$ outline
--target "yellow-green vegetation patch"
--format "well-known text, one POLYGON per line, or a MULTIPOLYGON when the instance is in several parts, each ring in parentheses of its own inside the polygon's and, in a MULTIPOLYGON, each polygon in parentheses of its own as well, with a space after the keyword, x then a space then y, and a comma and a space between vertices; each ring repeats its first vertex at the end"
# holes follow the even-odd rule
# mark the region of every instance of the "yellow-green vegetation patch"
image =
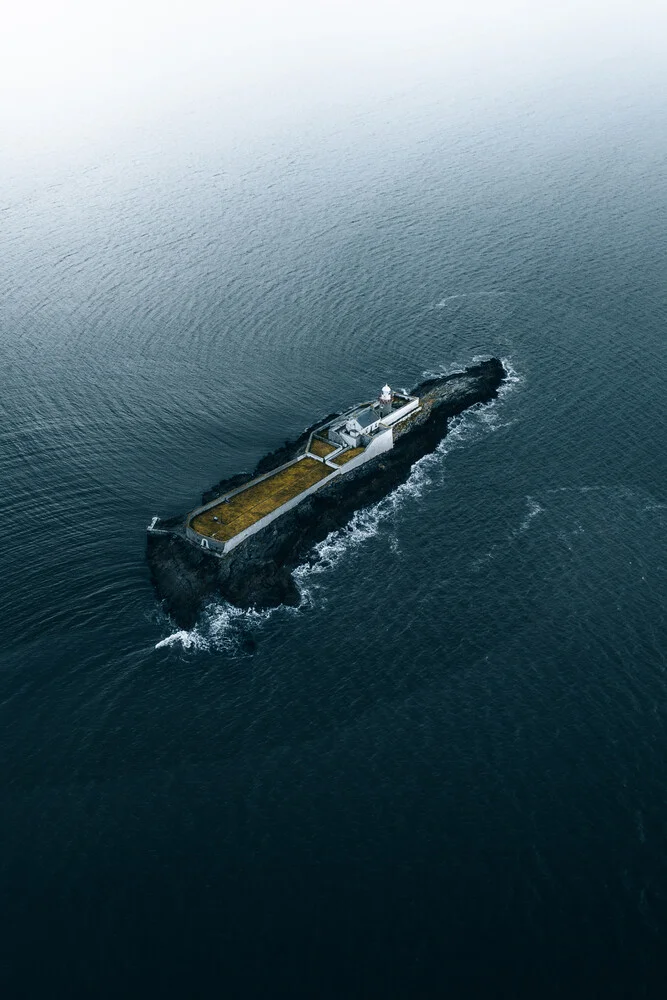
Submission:
POLYGON ((261 481, 249 484, 246 488, 229 499, 197 515, 191 522, 192 528, 199 533, 223 541, 230 539, 262 518, 331 474, 332 470, 322 462, 307 457, 261 481))
POLYGON ((335 446, 321 439, 313 438, 309 449, 311 453, 321 458, 324 458, 332 452, 336 450, 335 446))
POLYGON ((331 460, 337 465, 340 466, 345 464, 364 452, 366 448, 360 447, 356 448, 350 449, 331 460))

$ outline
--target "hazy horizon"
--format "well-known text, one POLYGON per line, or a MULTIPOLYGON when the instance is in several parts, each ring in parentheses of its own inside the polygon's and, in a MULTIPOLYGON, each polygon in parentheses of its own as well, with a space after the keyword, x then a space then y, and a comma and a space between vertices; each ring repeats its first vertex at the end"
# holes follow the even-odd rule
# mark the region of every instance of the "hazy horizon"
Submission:
POLYGON ((315 115, 340 104, 365 104, 438 77, 451 87, 453 101, 460 95, 472 100, 495 93, 501 102, 504 91, 549 79, 563 83, 571 78, 646 72, 659 65, 660 41, 667 26, 667 12, 657 1, 634 4, 565 3, 541 5, 479 3, 413 3, 291 2, 162 4, 155 2, 90 5, 70 0, 62 4, 30 3, 6 11, 0 43, 0 88, 6 96, 0 116, 5 153, 17 161, 47 151, 66 158, 68 150, 86 142, 112 141, 137 125, 167 129, 173 117, 213 109, 232 127, 254 121, 257 133, 273 118, 315 115))

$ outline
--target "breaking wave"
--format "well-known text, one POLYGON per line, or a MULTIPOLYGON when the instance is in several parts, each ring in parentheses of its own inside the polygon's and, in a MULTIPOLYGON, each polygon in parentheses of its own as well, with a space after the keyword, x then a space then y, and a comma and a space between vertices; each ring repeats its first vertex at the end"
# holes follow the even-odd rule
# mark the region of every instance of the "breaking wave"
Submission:
POLYGON ((154 645, 156 649, 170 646, 181 645, 184 649, 199 648, 199 641, 200 637, 196 629, 190 631, 180 630, 171 634, 154 645))
POLYGON ((224 650, 231 653, 243 652, 243 646, 250 636, 250 630, 255 629, 265 623, 276 613, 294 614, 298 609, 283 607, 260 611, 252 609, 242 609, 223 601, 213 601, 206 606, 196 626, 190 630, 178 630, 156 643, 155 649, 173 647, 185 651, 203 652, 224 650))

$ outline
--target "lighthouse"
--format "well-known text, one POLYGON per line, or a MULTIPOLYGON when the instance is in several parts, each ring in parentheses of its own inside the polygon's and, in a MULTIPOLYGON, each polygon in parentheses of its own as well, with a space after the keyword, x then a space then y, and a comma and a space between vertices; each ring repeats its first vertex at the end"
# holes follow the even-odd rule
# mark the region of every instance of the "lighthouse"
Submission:
POLYGON ((382 388, 380 397, 381 411, 383 416, 387 416, 391 411, 392 392, 391 388, 387 383, 382 388))

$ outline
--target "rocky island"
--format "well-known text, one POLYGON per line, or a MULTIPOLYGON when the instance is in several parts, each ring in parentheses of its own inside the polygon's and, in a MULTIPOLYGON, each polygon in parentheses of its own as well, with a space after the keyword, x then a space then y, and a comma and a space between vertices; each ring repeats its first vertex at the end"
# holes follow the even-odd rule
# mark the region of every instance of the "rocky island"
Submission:
POLYGON ((474 405, 494 400, 506 373, 500 360, 493 358, 456 373, 423 381, 411 393, 395 392, 386 384, 379 398, 319 421, 294 440, 263 458, 254 471, 223 480, 204 495, 201 506, 187 514, 165 519, 154 517, 148 529, 147 556, 153 583, 167 610, 181 628, 192 628, 203 605, 212 598, 224 599, 237 606, 263 608, 299 603, 300 596, 291 572, 304 561, 312 547, 333 531, 343 527, 358 509, 375 503, 408 479, 413 463, 432 451, 446 434, 449 419, 474 405))

